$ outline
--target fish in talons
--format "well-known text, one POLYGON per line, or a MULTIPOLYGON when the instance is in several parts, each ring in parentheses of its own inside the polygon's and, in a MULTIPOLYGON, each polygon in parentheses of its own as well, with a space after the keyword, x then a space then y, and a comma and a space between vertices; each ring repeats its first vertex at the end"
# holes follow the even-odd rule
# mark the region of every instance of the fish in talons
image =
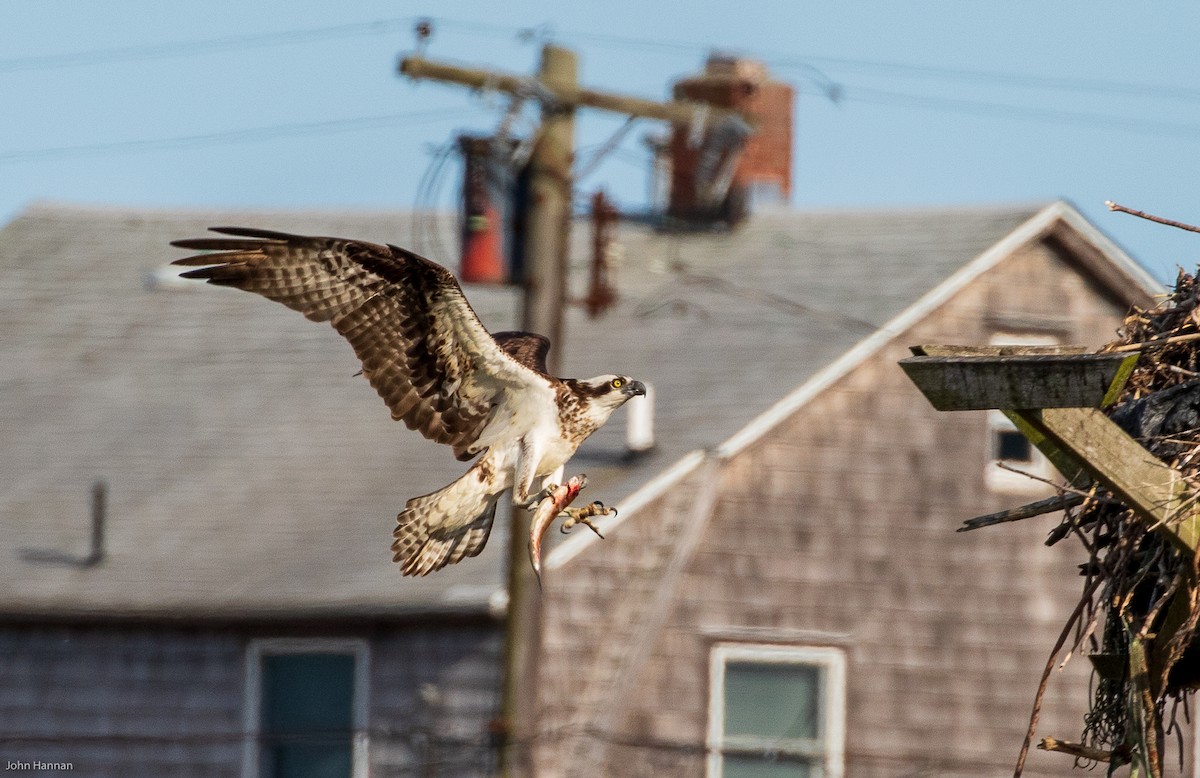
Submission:
POLYGON ((568 508, 587 484, 587 476, 581 474, 570 478, 562 484, 546 486, 531 502, 529 509, 533 511, 528 545, 532 566, 541 589, 541 545, 544 537, 555 518, 566 518, 559 530, 565 534, 577 524, 584 524, 603 539, 602 533, 592 520, 595 516, 616 515, 618 510, 606 506, 598 500, 582 507, 568 508))

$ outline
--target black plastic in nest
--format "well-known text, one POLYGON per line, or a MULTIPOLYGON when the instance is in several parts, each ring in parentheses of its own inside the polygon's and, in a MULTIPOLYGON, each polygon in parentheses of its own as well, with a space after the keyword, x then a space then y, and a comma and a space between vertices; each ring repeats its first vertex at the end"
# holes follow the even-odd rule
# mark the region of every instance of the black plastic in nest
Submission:
POLYGON ((1110 415, 1113 421, 1131 436, 1138 440, 1160 459, 1168 460, 1193 448, 1197 442, 1187 442, 1173 438, 1180 435, 1195 435, 1200 429, 1200 379, 1193 379, 1183 383, 1155 392, 1138 399, 1129 401, 1116 408, 1110 415))

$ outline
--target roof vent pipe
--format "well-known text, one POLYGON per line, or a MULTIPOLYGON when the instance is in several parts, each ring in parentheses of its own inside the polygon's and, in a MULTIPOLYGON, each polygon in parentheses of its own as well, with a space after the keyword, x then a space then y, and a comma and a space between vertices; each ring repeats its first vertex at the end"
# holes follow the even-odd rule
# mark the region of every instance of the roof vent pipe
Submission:
POLYGON ((107 504, 107 483, 103 480, 96 480, 92 486, 90 551, 84 556, 50 549, 34 548, 18 548, 18 556, 25 561, 33 563, 67 565, 85 568, 97 567, 104 559, 105 555, 104 547, 107 504))
POLYGON ((105 553, 104 549, 107 497, 107 483, 103 480, 96 480, 92 488, 92 506, 91 517, 92 521, 91 534, 91 551, 83 561, 84 566, 96 566, 104 559, 105 553))
POLYGON ((652 384, 645 383, 646 391, 644 396, 631 398, 626 404, 627 412, 626 443, 627 454, 632 457, 636 457, 648 453, 655 447, 654 425, 654 412, 655 392, 652 384))

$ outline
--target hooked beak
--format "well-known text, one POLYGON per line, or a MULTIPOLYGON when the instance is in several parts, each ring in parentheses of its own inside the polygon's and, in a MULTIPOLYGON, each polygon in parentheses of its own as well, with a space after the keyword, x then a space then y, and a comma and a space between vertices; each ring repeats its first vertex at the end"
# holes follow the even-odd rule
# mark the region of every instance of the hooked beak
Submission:
POLYGON ((635 380, 628 383, 623 391, 629 397, 646 395, 646 387, 642 382, 635 380))

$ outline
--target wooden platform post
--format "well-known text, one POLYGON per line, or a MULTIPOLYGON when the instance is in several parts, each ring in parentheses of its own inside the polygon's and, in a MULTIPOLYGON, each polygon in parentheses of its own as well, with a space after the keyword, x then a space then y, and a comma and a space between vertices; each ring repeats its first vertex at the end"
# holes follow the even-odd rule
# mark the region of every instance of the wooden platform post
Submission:
MULTIPOLYGON (((1200 542, 1200 499, 1181 473, 1162 461, 1124 431, 1101 410, 1116 401, 1136 362, 1136 352, 1100 354, 1066 353, 1060 348, 914 346, 915 356, 900 362, 908 375, 938 410, 1001 409, 1030 441, 1041 450, 1072 484, 1083 489, 1093 481, 1099 482, 1131 510, 1132 515, 1186 553, 1194 555, 1200 542)), ((1128 672, 1131 679, 1133 714, 1143 732, 1144 762, 1152 778, 1162 775, 1156 735, 1158 727, 1155 703, 1163 692, 1167 648, 1174 634, 1184 625, 1190 604, 1183 588, 1176 594, 1156 635, 1131 635, 1128 672)), ((1079 755, 1075 746, 1048 739, 1042 747, 1079 755)))

